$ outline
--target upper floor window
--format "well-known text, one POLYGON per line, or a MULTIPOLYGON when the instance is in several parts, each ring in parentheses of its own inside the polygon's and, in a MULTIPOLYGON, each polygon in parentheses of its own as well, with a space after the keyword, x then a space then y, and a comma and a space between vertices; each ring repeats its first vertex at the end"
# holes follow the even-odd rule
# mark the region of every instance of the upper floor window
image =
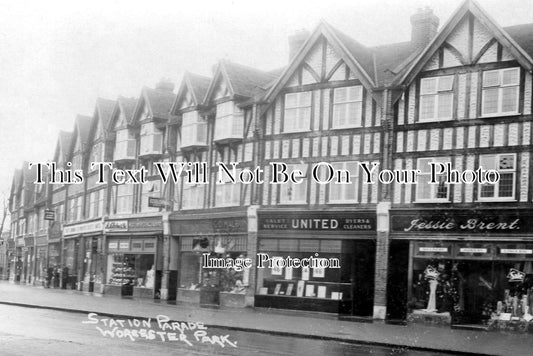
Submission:
POLYGON ((140 189, 142 190, 141 195, 141 203, 140 212, 150 212, 159 211, 159 207, 153 207, 149 206, 149 198, 154 197, 161 198, 161 181, 157 180, 153 180, 141 185, 140 189))
MULTIPOLYGON (((240 190, 241 184, 237 182, 234 184, 226 173, 222 171, 221 181, 224 183, 218 183, 219 176, 217 174, 216 178, 217 182, 216 187, 216 198, 215 202, 217 207, 232 206, 238 206, 240 203, 240 190)), ((237 170, 237 177, 238 175, 240 170, 237 170)))
POLYGON ((115 207, 114 211, 118 214, 125 214, 132 213, 133 205, 133 188, 134 188, 133 184, 121 184, 113 187, 113 192, 117 195, 112 197, 112 199, 116 199, 115 207))
MULTIPOLYGON (((230 139, 242 139, 244 135, 244 116, 242 110, 237 107, 233 101, 226 101, 228 102, 221 103, 216 106, 216 120, 215 125, 214 140, 218 141, 230 139)), ((182 140, 185 138, 182 132, 182 140)))
POLYGON ((116 131, 116 140, 114 154, 114 160, 129 159, 135 159, 136 142, 134 134, 128 129, 121 129, 116 131))
POLYGON ((519 92, 520 68, 509 68, 505 69, 488 71, 483 72, 482 91, 482 116, 494 116, 499 115, 514 114, 518 113, 519 92))
POLYGON ((484 170, 493 169, 499 172, 500 178, 498 182, 494 184, 479 184, 479 200, 513 200, 515 196, 516 177, 516 154, 495 154, 493 155, 481 155, 479 164, 484 170))
POLYGON ((418 183, 416 186, 416 202, 449 202, 449 184, 446 183, 446 174, 439 174, 435 177, 435 182, 431 183, 432 176, 430 163, 432 162, 445 164, 450 162, 450 157, 441 157, 435 158, 421 158, 417 160, 417 167, 421 172, 418 178, 418 183))
POLYGON ((103 213, 104 194, 104 190, 98 190, 90 193, 89 194, 87 212, 88 218, 95 218, 101 216, 103 213))
POLYGON ((162 154, 163 139, 163 135, 162 131, 155 127, 154 123, 150 122, 142 125, 140 133, 140 155, 155 154, 162 154))
POLYGON ((362 86, 351 86, 353 87, 334 88, 333 111, 333 117, 332 128, 342 128, 361 127, 363 93, 362 86))
MULTIPOLYGON (((205 184, 196 184, 196 176, 193 171, 193 173, 191 176, 191 180, 192 181, 188 182, 185 175, 182 180, 182 209, 198 209, 203 208, 204 197, 205 191, 205 184)), ((178 191, 176 188, 176 201, 178 201, 178 191)))
MULTIPOLYGON (((207 125, 205 121, 198 113, 197 111, 191 111, 183 114, 182 120, 181 135, 182 138, 180 147, 203 146, 207 145, 207 125)), ((222 124, 218 125, 222 127, 222 124)))
POLYGON ((358 175, 358 162, 353 161, 349 162, 340 162, 330 163, 334 171, 331 182, 329 184, 329 203, 354 203, 357 199, 358 175), (337 183, 337 176, 339 181, 337 183))
POLYGON ((289 181, 285 183, 280 184, 280 204, 303 204, 307 203, 307 186, 308 182, 307 175, 307 164, 287 164, 287 172, 291 172, 295 170, 298 170, 302 172, 303 177, 298 178, 302 180, 301 183, 293 183, 289 181))
POLYGON ((89 166, 91 162, 101 162, 104 160, 103 153, 103 145, 102 143, 98 143, 93 146, 91 154, 91 161, 90 159, 89 166))
POLYGON ((307 91, 308 92, 290 93, 286 94, 285 97, 284 125, 283 130, 285 132, 291 132, 306 131, 310 130, 311 106, 311 92, 307 91))
POLYGON ((420 109, 419 122, 427 122, 444 120, 448 120, 452 119, 453 105, 453 76, 441 76, 443 77, 422 78, 420 84, 420 109))

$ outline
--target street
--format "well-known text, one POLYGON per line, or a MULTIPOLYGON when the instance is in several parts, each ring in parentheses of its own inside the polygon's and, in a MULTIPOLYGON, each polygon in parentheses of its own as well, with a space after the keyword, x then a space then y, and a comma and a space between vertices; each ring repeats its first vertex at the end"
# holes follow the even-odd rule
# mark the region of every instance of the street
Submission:
MULTIPOLYGON (((111 330, 120 324, 133 326, 147 324, 139 320, 121 321, 113 321, 104 317, 87 316, 83 314, 5 305, 0 305, 0 349, 3 355, 151 355, 159 354, 186 355, 210 355, 214 354, 229 355, 362 355, 435 355, 435 352, 428 353, 401 349, 394 349, 313 339, 278 336, 261 333, 247 332, 209 328, 197 332, 201 335, 208 334, 210 339, 196 336, 192 332, 186 335, 191 345, 177 338, 173 341, 169 340, 167 332, 162 342, 162 334, 155 334, 154 340, 138 337, 133 342, 131 337, 124 337, 123 333, 116 332, 113 338, 108 335, 104 337, 100 330, 111 330), (220 336, 219 342, 211 336, 220 336), (98 319, 98 324, 93 323, 98 319)), ((155 331, 162 330, 157 320, 152 320, 148 328, 155 331)))

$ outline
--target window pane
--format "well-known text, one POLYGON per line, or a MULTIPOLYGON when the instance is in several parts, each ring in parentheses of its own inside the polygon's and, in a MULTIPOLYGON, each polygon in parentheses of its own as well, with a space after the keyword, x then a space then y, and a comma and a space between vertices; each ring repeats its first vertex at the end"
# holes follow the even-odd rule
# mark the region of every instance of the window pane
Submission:
POLYGON ((500 155, 499 158, 499 169, 502 170, 510 170, 508 169, 514 170, 515 168, 515 156, 513 155, 500 155))
POLYGON ((421 82, 421 94, 431 94, 436 92, 437 91, 436 87, 437 83, 437 79, 435 78, 428 78, 426 79, 422 79, 421 82))
POLYGON ((349 91, 348 96, 348 100, 351 101, 361 101, 362 99, 362 86, 357 86, 353 87, 349 87, 348 89, 349 91))
POLYGON ((493 86, 497 86, 500 84, 499 77, 499 71, 490 71, 488 72, 484 72, 483 75, 483 87, 493 86))
POLYGON ((453 95, 450 91, 450 93, 443 93, 438 95, 438 118, 451 118, 452 116, 453 95))
POLYGON ((288 108, 292 108, 297 106, 297 94, 287 94, 285 98, 285 107, 288 108))
POLYGON ((338 88, 334 90, 334 102, 337 103, 341 103, 347 101, 347 88, 338 88))
POLYGON ((446 76, 444 77, 440 77, 439 80, 438 90, 441 91, 448 91, 452 90, 453 84, 453 76, 446 76))
POLYGON ((480 197, 485 198, 489 198, 494 197, 494 185, 490 184, 485 184, 481 185, 480 197))
POLYGON ((498 111, 498 95, 499 89, 497 88, 493 88, 495 89, 485 89, 483 92, 483 114, 490 114, 497 113, 498 111))
POLYGON ((420 175, 418 180, 417 189, 417 200, 426 200, 431 199, 431 195, 432 185, 429 184, 430 176, 428 175, 420 175))
POLYGON ((515 112, 517 111, 518 99, 518 91, 519 87, 515 86, 517 87, 505 87, 501 89, 502 91, 502 112, 515 112))
POLYGON ((420 118, 421 120, 428 119, 433 119, 434 117, 435 105, 435 95, 427 95, 421 97, 420 108, 420 118))
POLYGON ((311 104, 311 92, 302 92, 297 94, 299 94, 299 106, 310 106, 311 104))
POLYGON ((514 173, 500 173, 500 179, 498 183, 499 185, 499 197, 513 197, 513 191, 514 173))
POLYGON ((511 69, 503 70, 502 79, 502 85, 518 85, 519 83, 519 68, 513 68, 511 69))

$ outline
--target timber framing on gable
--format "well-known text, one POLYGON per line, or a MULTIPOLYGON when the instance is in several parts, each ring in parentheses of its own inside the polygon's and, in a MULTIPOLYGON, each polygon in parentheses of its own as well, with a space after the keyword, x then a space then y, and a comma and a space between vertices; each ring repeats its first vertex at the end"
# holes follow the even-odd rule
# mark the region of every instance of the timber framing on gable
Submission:
POLYGON ((338 37, 333 29, 324 21, 321 22, 304 43, 287 68, 267 93, 264 100, 267 104, 261 110, 263 115, 273 103, 278 94, 282 91, 296 74, 297 76, 300 70, 305 70, 311 74, 317 83, 326 83, 333 75, 340 66, 345 63, 352 74, 359 79, 364 87, 371 92, 377 102, 380 103, 379 96, 372 90, 376 86, 374 80, 370 74, 366 72, 338 37), (317 45, 321 46, 323 52, 322 57, 322 64, 320 74, 305 62, 306 57, 314 50, 317 45), (333 49, 340 58, 329 71, 326 71, 325 60, 327 44, 333 48, 333 49))
POLYGON ((498 48, 498 59, 501 59, 502 48, 506 48, 521 66, 531 72, 533 69, 533 60, 480 6, 474 0, 466 0, 462 5, 450 18, 439 33, 422 52, 405 73, 395 81, 394 85, 408 86, 414 81, 416 76, 423 70, 425 65, 436 55, 440 56, 438 62, 442 64, 445 49, 456 57, 459 62, 458 65, 467 66, 477 64, 490 47, 497 44, 498 48), (461 25, 467 26, 468 35, 467 40, 467 48, 466 55, 460 51, 447 41, 450 35, 461 25), (484 46, 475 53, 473 43, 475 21, 477 21, 492 34, 493 38, 488 41, 484 46))

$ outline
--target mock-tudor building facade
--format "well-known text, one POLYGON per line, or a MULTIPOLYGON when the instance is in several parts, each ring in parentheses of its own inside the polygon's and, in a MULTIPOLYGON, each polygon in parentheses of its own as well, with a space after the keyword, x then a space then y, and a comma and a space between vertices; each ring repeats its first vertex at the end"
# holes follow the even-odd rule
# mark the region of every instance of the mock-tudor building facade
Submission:
POLYGON ((60 132, 53 161, 62 169, 81 169, 86 177, 84 184, 31 184, 36 174, 25 165, 14 173, 10 203, 12 235, 6 246, 12 281, 59 288, 73 288, 94 293, 129 295, 205 305, 288 309, 332 313, 347 319, 401 320, 462 325, 496 325, 509 315, 522 326, 532 300, 533 227, 530 223, 532 191, 531 155, 533 23, 502 28, 474 1, 466 0, 439 30, 439 19, 427 8, 411 16, 412 38, 407 42, 367 47, 323 21, 310 33, 303 31, 290 37, 290 60, 285 68, 266 72, 222 59, 215 67, 212 78, 186 72, 175 94, 173 85, 163 80, 154 89, 143 87, 139 98, 98 99, 92 117, 77 116, 73 133, 60 132), (259 253, 284 259, 316 257, 339 261, 341 268, 272 267, 238 270, 205 267, 210 258, 253 258, 259 253), (419 170, 418 183, 368 184, 360 163, 379 167, 372 174, 375 181, 379 170, 419 170), (112 183, 110 168, 106 168, 104 185, 90 162, 113 162, 113 168, 146 170, 145 184, 112 183), (259 168, 264 170, 264 184, 232 184, 230 175, 220 171, 220 162, 230 166, 237 161, 236 174, 259 168), (288 170, 300 170, 302 183, 270 184, 274 165, 282 161, 288 170), (176 162, 191 162, 188 175, 162 183, 160 172, 176 162), (473 175, 479 166, 499 172, 499 183, 476 182, 473 175), (333 172, 345 172, 350 184, 319 184, 333 172), (461 178, 475 182, 450 182, 445 170, 468 173, 461 178), (436 179, 431 183, 431 162, 437 166, 436 179))

